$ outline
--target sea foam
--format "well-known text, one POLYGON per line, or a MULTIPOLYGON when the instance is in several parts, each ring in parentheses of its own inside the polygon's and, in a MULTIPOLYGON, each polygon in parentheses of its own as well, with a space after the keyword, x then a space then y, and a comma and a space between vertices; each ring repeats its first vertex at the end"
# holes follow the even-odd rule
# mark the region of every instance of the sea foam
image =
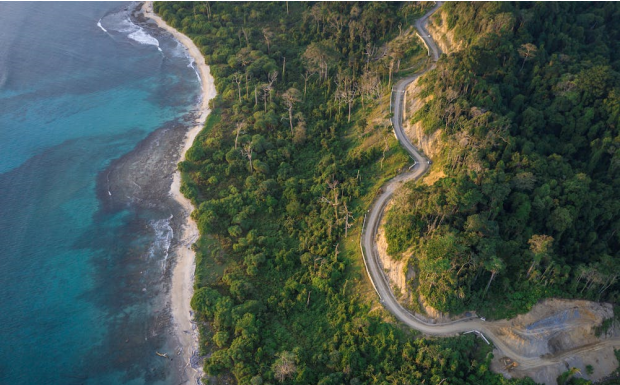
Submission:
MULTIPOLYGON (((103 18, 108 29, 122 34, 126 34, 126 37, 140 44, 155 46, 160 52, 164 52, 160 48, 158 39, 150 35, 141 27, 132 22, 126 11, 110 14, 103 18)), ((101 19, 97 24, 103 31, 108 32, 106 28, 103 27, 101 19)))
POLYGON ((162 52, 161 48, 159 46, 159 41, 154 37, 145 32, 142 28, 138 27, 139 29, 136 31, 129 34, 128 37, 133 40, 141 44, 150 45, 156 46, 159 51, 162 52))
POLYGON ((156 258, 160 260, 162 270, 162 274, 164 274, 167 266, 170 248, 174 234, 170 222, 173 217, 172 215, 166 219, 154 220, 149 223, 154 233, 154 242, 149 246, 148 257, 149 259, 156 258))
POLYGON ((192 69, 195 73, 200 84, 202 81, 201 76, 199 70, 195 64, 195 60, 190 54, 187 48, 180 42, 175 38, 177 45, 172 51, 172 55, 176 57, 185 57, 188 61, 187 67, 192 69))
POLYGON ((108 33, 108 31, 103 27, 101 23, 101 18, 96 25, 106 33, 108 33))
POLYGON ((192 68, 194 71, 197 77, 199 82, 202 82, 200 74, 197 68, 194 64, 195 64, 195 61, 193 57, 191 57, 188 53, 188 58, 189 62, 188 67, 192 68))

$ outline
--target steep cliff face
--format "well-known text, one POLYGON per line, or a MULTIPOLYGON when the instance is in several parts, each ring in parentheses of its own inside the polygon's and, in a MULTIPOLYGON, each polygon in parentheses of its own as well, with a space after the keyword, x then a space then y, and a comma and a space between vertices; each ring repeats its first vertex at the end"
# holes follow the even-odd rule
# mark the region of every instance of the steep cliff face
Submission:
POLYGON ((429 135, 425 134, 421 122, 411 123, 411 117, 430 99, 420 99, 420 90, 418 86, 419 77, 407 87, 404 98, 403 121, 403 128, 407 136, 413 144, 431 159, 438 155, 443 146, 441 140, 442 130, 438 130, 429 135))
POLYGON ((454 36, 454 31, 448 29, 447 16, 447 12, 440 10, 432 17, 428 20, 427 29, 443 53, 448 54, 461 50, 463 48, 463 44, 461 41, 457 41, 454 36))

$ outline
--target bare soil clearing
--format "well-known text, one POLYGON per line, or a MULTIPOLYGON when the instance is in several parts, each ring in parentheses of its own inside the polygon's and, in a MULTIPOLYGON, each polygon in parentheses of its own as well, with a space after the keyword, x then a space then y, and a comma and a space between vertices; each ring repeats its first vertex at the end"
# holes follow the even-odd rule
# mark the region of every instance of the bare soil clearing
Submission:
POLYGON ((537 382, 548 384, 556 384, 557 377, 562 373, 572 368, 580 369, 578 376, 596 381, 608 375, 619 366, 614 353, 614 346, 620 344, 617 332, 613 326, 599 337, 596 336, 596 329, 601 326, 604 320, 614 317, 612 305, 579 300, 548 299, 534 306, 531 311, 508 321, 500 321, 489 323, 499 338, 521 355, 535 359, 542 357, 548 360, 547 364, 540 360, 540 366, 530 364, 508 370, 502 360, 504 354, 496 349, 491 368, 507 377, 531 377, 537 382), (587 375, 586 365, 592 365, 595 369, 592 375, 587 375))

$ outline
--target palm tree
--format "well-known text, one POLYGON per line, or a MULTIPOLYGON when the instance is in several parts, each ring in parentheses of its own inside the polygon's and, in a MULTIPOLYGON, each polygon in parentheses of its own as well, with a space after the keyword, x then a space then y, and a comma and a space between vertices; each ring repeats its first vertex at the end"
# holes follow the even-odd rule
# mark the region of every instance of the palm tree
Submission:
POLYGON ((484 267, 486 270, 491 272, 491 276, 486 287, 484 292, 483 297, 485 297, 488 290, 492 281, 498 273, 502 271, 506 267, 503 261, 494 254, 492 257, 484 262, 484 267))

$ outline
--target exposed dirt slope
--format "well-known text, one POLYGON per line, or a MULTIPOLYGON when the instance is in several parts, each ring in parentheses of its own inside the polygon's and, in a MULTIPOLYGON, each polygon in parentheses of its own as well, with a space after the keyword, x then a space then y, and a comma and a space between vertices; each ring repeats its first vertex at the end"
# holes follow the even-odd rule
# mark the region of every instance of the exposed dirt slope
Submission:
POLYGON ((420 88, 418 85, 419 78, 412 82, 405 88, 405 92, 403 98, 403 114, 402 123, 404 132, 411 142, 427 156, 431 158, 435 157, 440 153, 443 146, 441 140, 442 130, 440 129, 429 135, 424 133, 424 128, 421 122, 411 123, 412 118, 418 110, 425 105, 429 98, 425 99, 420 99, 420 88))
POLYGON ((380 265, 388 279, 393 291, 402 304, 406 306, 410 303, 411 299, 410 295, 410 291, 407 286, 407 281, 413 277, 408 277, 407 266, 409 258, 404 255, 399 259, 392 258, 387 252, 387 240, 386 240, 384 227, 385 223, 385 218, 384 218, 377 233, 376 244, 377 242, 377 251, 380 261, 380 265))
POLYGON ((461 50, 463 47, 463 43, 455 39, 453 31, 448 29, 447 14, 441 10, 434 15, 429 20, 427 27, 428 32, 432 35, 442 52, 448 54, 461 50))

